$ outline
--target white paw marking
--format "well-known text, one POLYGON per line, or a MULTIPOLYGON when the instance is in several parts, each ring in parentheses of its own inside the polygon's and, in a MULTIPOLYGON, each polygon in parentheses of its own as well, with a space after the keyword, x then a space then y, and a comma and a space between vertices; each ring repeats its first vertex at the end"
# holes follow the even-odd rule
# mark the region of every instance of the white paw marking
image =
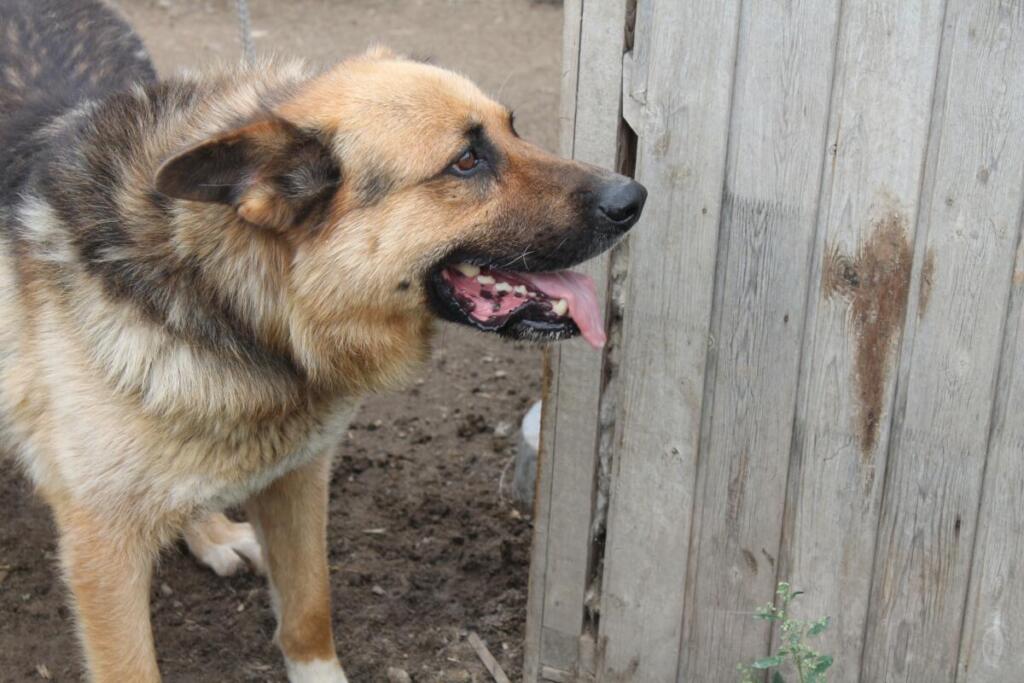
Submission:
POLYGON ((286 659, 286 664, 290 683, 348 683, 345 673, 337 660, 314 660, 307 662, 294 662, 286 659))
POLYGON ((203 564, 209 567, 220 576, 230 576, 251 565, 258 573, 264 573, 264 564, 260 545, 251 524, 232 522, 221 513, 215 513, 194 522, 185 532, 184 537, 191 553, 203 564))

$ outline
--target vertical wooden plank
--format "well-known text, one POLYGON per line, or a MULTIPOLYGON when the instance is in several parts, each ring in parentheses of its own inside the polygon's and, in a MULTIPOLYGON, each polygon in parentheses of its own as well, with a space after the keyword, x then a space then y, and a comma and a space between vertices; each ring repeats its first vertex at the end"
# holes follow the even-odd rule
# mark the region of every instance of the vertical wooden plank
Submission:
POLYGON ((563 34, 561 87, 559 107, 559 153, 564 157, 569 158, 573 156, 575 139, 577 99, 580 65, 580 49, 584 0, 564 0, 563 9, 563 34))
POLYGON ((952 0, 947 13, 942 62, 943 83, 934 120, 926 204, 922 205, 918 264, 933 262, 924 297, 911 297, 910 321, 916 323, 904 346, 867 623, 866 643, 862 658, 862 681, 946 681, 954 678, 989 430, 1017 237, 1024 170, 1024 5, 1020 0, 952 0))
POLYGON ((822 651, 839 653, 829 679, 842 683, 859 681, 860 661, 881 496, 899 346, 911 272, 911 247, 917 215, 946 0, 844 2, 837 52, 828 140, 830 162, 824 170, 818 236, 808 313, 784 539, 779 578, 807 591, 799 605, 802 614, 832 616, 832 626, 819 641, 822 651), (836 289, 835 275, 864 282, 865 287, 836 289))
MULTIPOLYGON (((555 346, 545 352, 544 417, 538 459, 536 491, 535 497, 524 655, 524 681, 535 683, 539 680, 542 668, 541 652, 550 532, 553 521, 551 507, 554 458, 551 454, 549 446, 553 438, 553 415, 557 401, 559 374, 559 347, 555 346)), ((563 7, 562 73, 559 111, 559 153, 566 157, 572 156, 576 115, 576 95, 579 67, 579 47, 583 0, 565 0, 563 7)))
POLYGON ((995 419, 989 449, 968 602, 960 653, 957 680, 966 683, 999 683, 1021 677, 1024 667, 1024 506, 1021 495, 1024 490, 1024 243, 1018 250, 1007 335, 1003 350, 995 419))
MULTIPOLYGON (((584 605, 590 559, 599 406, 604 357, 578 340, 559 345, 551 351, 551 383, 544 411, 543 446, 539 507, 545 518, 536 520, 544 529, 535 535, 531 590, 537 605, 530 616, 532 637, 538 642, 536 655, 531 651, 528 672, 537 677, 544 666, 571 671, 577 663, 579 638, 583 629, 584 605)), ((566 4, 565 53, 563 78, 562 153, 586 162, 613 169, 616 162, 619 129, 626 4, 623 0, 588 0, 566 4)), ((608 258, 605 254, 579 269, 593 276, 599 293, 604 296, 608 279, 608 258)))
POLYGON ((646 83, 646 104, 640 113, 637 177, 650 189, 645 215, 630 237, 630 258, 620 377, 622 396, 617 438, 619 445, 613 465, 599 632, 603 653, 597 676, 604 681, 674 681, 678 664, 682 607, 681 583, 686 566, 723 179, 739 1, 683 2, 676 0, 645 0, 639 16, 650 23, 637 27, 638 41, 647 41, 646 74, 634 74, 634 83, 646 83))
POLYGON ((744 2, 740 26, 715 299, 714 344, 705 399, 697 498, 683 629, 684 657, 678 680, 719 682, 734 677, 736 663, 763 657, 769 642, 768 623, 750 618, 754 608, 773 597, 797 391, 804 313, 816 227, 821 174, 825 156, 838 4, 808 0, 785 3, 744 2))

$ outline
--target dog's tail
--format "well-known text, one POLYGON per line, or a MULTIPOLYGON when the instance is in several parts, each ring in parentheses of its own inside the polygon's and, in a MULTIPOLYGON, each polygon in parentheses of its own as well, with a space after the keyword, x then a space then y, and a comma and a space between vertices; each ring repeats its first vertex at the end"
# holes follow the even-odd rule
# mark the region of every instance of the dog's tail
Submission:
POLYGON ((141 41, 124 20, 98 0, 0 0, 0 122, 19 109, 45 102, 50 110, 57 104, 67 107, 129 87, 133 83, 154 81, 156 76, 151 60, 141 41))

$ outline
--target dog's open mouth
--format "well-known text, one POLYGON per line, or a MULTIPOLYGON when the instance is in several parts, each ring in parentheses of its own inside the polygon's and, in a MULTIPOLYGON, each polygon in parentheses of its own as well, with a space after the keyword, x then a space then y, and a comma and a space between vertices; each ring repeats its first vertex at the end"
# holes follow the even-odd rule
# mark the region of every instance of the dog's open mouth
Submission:
POLYGON ((550 272, 514 272, 460 262, 438 268, 431 277, 432 297, 442 316, 450 320, 471 325, 481 330, 496 332, 517 338, 544 340, 564 339, 579 334, 595 348, 603 347, 606 337, 594 283, 590 277, 569 270, 550 272))

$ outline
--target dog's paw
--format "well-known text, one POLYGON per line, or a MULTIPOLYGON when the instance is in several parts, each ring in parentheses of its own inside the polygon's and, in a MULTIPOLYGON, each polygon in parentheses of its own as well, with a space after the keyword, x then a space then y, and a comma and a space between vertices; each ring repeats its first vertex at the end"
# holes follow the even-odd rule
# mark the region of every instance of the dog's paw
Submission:
POLYGON ((259 573, 264 573, 264 565, 261 548, 251 524, 233 522, 221 513, 213 513, 194 521, 184 533, 184 537, 190 551, 199 562, 209 567, 220 576, 230 576, 250 566, 259 573))
POLYGON ((306 662, 294 662, 286 658, 289 683, 348 683, 345 673, 337 660, 313 660, 306 662))

